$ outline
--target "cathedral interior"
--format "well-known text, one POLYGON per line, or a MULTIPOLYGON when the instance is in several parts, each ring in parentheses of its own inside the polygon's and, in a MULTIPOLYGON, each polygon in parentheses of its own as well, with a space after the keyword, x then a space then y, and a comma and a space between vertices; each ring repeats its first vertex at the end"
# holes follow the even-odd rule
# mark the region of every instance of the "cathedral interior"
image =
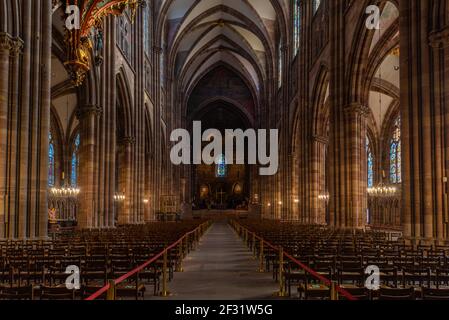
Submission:
POLYGON ((168 288, 179 298, 211 298, 240 299, 269 297, 276 289, 284 299, 321 300, 449 299, 449 0, 4 0, 0 0, 0 299, 171 299, 168 288), (201 122, 203 131, 210 130, 224 134, 226 130, 278 130, 278 169, 275 175, 259 175, 260 164, 233 162, 220 152, 212 164, 173 164, 170 151, 176 144, 171 132, 180 128, 194 136, 194 122, 201 122), (382 276, 374 289, 364 281, 370 265, 382 276), (237 268, 248 274, 245 293, 239 290, 239 279, 230 279, 237 268), (67 274, 74 276, 73 287, 66 283, 67 274), (223 290, 212 291, 210 284, 223 290))

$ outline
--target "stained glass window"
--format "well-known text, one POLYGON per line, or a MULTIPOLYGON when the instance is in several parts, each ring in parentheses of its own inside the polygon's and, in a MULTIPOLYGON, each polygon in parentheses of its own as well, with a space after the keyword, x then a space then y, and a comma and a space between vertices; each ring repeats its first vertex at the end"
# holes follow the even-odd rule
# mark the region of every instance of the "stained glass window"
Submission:
POLYGON ((51 131, 49 134, 49 147, 48 156, 49 160, 48 165, 48 186, 53 187, 55 186, 55 147, 53 137, 51 131))
POLYGON ((321 0, 313 0, 313 14, 315 14, 318 10, 321 4, 321 0))
POLYGON ((216 167, 216 177, 222 178, 226 177, 227 171, 226 164, 226 160, 224 155, 220 155, 216 167))
POLYGON ((71 174, 70 178, 71 184, 72 187, 76 187, 78 183, 78 178, 79 160, 79 156, 80 138, 80 134, 77 134, 74 140, 73 147, 72 147, 71 168, 71 174))
POLYGON ((402 158, 401 149, 401 118, 399 117, 395 122, 392 133, 392 136, 390 142, 390 182, 394 184, 398 184, 402 182, 402 173, 401 162, 402 158))
POLYGON ((294 40, 294 48, 293 52, 294 56, 296 56, 298 52, 300 44, 301 21, 301 17, 300 4, 299 0, 293 0, 293 11, 294 31, 294 36, 293 34, 294 40))
POLYGON ((368 188, 372 188, 374 185, 374 159, 370 142, 369 137, 366 137, 366 142, 367 162, 367 178, 368 188))
POLYGON ((129 20, 126 15, 121 15, 117 20, 118 28, 117 37, 116 42, 117 40, 118 45, 126 59, 130 62, 133 60, 131 60, 132 54, 132 49, 131 42, 132 44, 131 24, 129 20))

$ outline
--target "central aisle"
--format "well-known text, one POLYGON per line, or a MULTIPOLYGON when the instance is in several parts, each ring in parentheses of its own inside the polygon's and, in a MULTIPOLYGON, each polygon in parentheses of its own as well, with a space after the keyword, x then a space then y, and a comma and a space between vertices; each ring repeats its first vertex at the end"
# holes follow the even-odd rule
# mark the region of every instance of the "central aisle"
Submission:
POLYGON ((176 273, 173 280, 169 285, 169 289, 172 295, 169 299, 197 300, 214 300, 223 299, 228 300, 273 299, 272 294, 276 291, 277 287, 270 273, 258 274, 258 260, 254 259, 249 251, 228 224, 224 220, 215 223, 202 239, 198 248, 189 255, 184 261, 184 273, 176 273))

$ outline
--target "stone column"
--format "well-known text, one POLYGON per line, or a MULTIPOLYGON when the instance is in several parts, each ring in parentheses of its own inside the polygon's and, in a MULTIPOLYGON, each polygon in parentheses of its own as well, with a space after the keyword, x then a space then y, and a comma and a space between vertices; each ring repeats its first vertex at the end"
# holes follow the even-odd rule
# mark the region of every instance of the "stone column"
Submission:
POLYGON ((38 200, 36 206, 36 210, 31 215, 35 216, 30 219, 30 232, 29 236, 42 239, 46 239, 48 235, 48 213, 47 209, 48 205, 48 196, 47 192, 48 182, 48 133, 50 129, 51 82, 51 59, 52 37, 52 16, 51 12, 52 4, 50 0, 45 0, 40 2, 42 6, 41 12, 41 16, 32 13, 42 24, 42 32, 40 40, 42 41, 42 56, 40 61, 41 73, 40 79, 41 83, 39 94, 41 99, 40 104, 40 112, 39 127, 40 131, 38 136, 38 140, 41 146, 39 156, 39 175, 36 193, 38 200))
POLYGON ((162 172, 161 149, 161 141, 162 137, 161 130, 161 106, 162 100, 161 95, 160 70, 161 66, 160 65, 160 56, 163 52, 162 47, 155 46, 153 49, 153 65, 154 95, 154 102, 155 100, 153 120, 154 154, 152 173, 152 177, 153 195, 152 202, 153 214, 155 218, 156 212, 160 210, 160 198, 162 191, 162 177, 161 170, 162 172))
POLYGON ((9 70, 9 58, 11 47, 11 38, 7 33, 1 32, 0 35, 0 238, 5 237, 5 223, 7 222, 6 211, 6 202, 7 198, 6 187, 6 165, 7 129, 8 104, 9 70))
POLYGON ((345 114, 346 128, 345 151, 347 155, 346 162, 347 174, 348 180, 346 180, 348 193, 347 206, 345 209, 345 227, 361 228, 366 225, 366 201, 367 185, 366 176, 364 170, 366 159, 366 122, 369 112, 369 108, 358 103, 354 103, 347 106, 344 110, 345 114))
POLYGON ((291 193, 293 197, 292 202, 291 214, 291 218, 294 222, 299 220, 299 203, 300 199, 299 196, 298 183, 299 185, 298 168, 297 164, 298 162, 298 156, 296 152, 293 152, 291 156, 291 169, 289 175, 291 187, 291 193))
MULTIPOLYGON (((436 117, 436 122, 437 128, 439 134, 435 136, 436 152, 435 156, 436 166, 436 176, 442 179, 442 183, 437 182, 435 186, 436 208, 435 222, 436 226, 436 241, 447 240, 449 236, 449 160, 449 124, 449 53, 449 14, 444 22, 440 22, 444 27, 436 29, 430 33, 429 40, 432 51, 433 61, 435 61, 434 73, 435 89, 435 95, 440 98, 435 100, 437 113, 441 115, 436 117)), ((449 9, 449 0, 439 4, 446 7, 446 14, 449 9)))
POLYGON ((98 226, 97 207, 95 194, 96 172, 95 152, 96 148, 96 135, 95 137, 97 118, 102 114, 102 109, 95 105, 88 105, 80 107, 77 111, 77 117, 80 123, 80 137, 81 143, 79 151, 80 167, 80 179, 79 183, 80 193, 80 206, 78 216, 78 228, 90 228, 98 226))
POLYGON ((326 178, 323 170, 325 170, 325 152, 328 141, 327 137, 317 136, 313 136, 312 139, 311 157, 310 161, 311 175, 311 182, 309 187, 310 201, 310 208, 312 220, 310 223, 325 224, 326 220, 326 208, 323 201, 319 200, 320 195, 325 193, 325 180, 326 178))
POLYGON ((449 175, 448 130, 449 121, 447 102, 447 93, 449 89, 449 81, 448 77, 449 63, 448 53, 449 18, 447 14, 449 7, 448 1, 438 1, 400 0, 401 66, 401 100, 403 171, 403 204, 404 230, 405 236, 413 242, 423 241, 431 244, 448 239, 447 212, 448 208, 447 179, 449 175))
POLYGON ((121 225, 127 224, 131 224, 136 222, 134 214, 133 187, 133 177, 132 173, 133 163, 133 148, 136 141, 134 137, 124 137, 119 143, 123 149, 123 162, 120 162, 122 168, 119 168, 120 174, 120 186, 121 190, 119 191, 124 193, 125 197, 125 201, 122 205, 118 219, 118 223, 121 225))
MULTIPOLYGON (((8 228, 9 237, 14 238, 24 238, 23 232, 26 227, 27 220, 25 214, 20 214, 17 198, 20 186, 20 173, 18 170, 18 163, 20 158, 19 139, 22 134, 30 134, 33 138, 33 142, 37 142, 38 136, 38 120, 34 121, 31 129, 26 132, 21 132, 19 125, 19 118, 20 114, 19 105, 19 86, 20 61, 21 47, 16 39, 12 43, 9 66, 10 70, 9 79, 9 87, 8 124, 7 174, 7 195, 8 193, 7 211, 9 215, 8 228)), ((29 143, 29 149, 36 160, 32 168, 36 169, 39 162, 37 159, 38 152, 37 147, 37 143, 29 143)), ((33 107, 31 110, 37 115, 40 110, 40 95, 36 94, 32 99, 33 107)), ((34 203, 38 201, 35 189, 28 190, 25 186, 26 191, 31 193, 30 200, 34 203)), ((40 80, 39 77, 35 83, 36 92, 39 90, 40 80)), ((32 177, 33 181, 37 182, 38 178, 33 170, 32 177)), ((39 75, 41 70, 35 70, 35 75, 39 75)))
POLYGON ((345 213, 348 192, 347 188, 346 177, 345 141, 345 128, 344 113, 343 109, 346 104, 346 67, 344 63, 346 54, 344 41, 341 40, 345 38, 345 21, 344 14, 347 3, 345 0, 334 0, 328 2, 329 8, 330 52, 329 79, 329 102, 330 112, 329 121, 330 125, 329 132, 329 173, 330 177, 329 189, 330 197, 329 208, 330 212, 329 221, 330 225, 334 227, 344 227, 346 224, 345 213))

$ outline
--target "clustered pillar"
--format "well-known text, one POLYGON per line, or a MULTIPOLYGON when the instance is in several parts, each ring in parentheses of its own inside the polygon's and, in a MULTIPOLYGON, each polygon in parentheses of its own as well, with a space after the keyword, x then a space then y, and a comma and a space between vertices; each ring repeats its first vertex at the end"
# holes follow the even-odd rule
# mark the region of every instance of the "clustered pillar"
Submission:
MULTIPOLYGON (((47 185, 48 163, 48 139, 50 116, 50 79, 51 57, 51 14, 42 14, 42 12, 51 12, 51 0, 34 1, 24 0, 20 4, 20 19, 18 10, 11 10, 8 19, 11 23, 1 24, 0 29, 0 238, 15 239, 33 238, 47 238, 47 185), (20 28, 15 27, 16 21, 21 21, 20 28), (6 26, 6 30, 1 29, 6 26)), ((7 9, 12 2, 5 4, 7 9)))
POLYGON ((421 241, 431 243, 447 240, 449 236, 448 211, 449 143, 449 106, 448 102, 449 82, 449 17, 447 13, 449 9, 449 0, 438 1, 432 6, 430 1, 412 0, 400 0, 401 67, 401 104, 403 159, 403 211, 405 236, 414 243, 421 241))

